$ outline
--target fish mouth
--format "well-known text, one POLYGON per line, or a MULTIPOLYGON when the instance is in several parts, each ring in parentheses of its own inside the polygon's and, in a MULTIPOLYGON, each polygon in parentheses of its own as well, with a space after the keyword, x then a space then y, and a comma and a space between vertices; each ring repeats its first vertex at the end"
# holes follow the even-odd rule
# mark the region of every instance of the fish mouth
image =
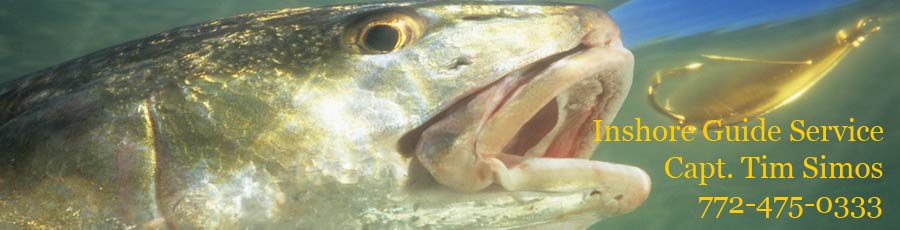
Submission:
MULTIPOLYGON (((562 47, 553 47, 553 53, 541 55, 509 72, 491 73, 490 81, 458 96, 423 124, 403 134, 398 143, 398 152, 411 158, 405 188, 420 194, 424 203, 449 200, 465 206, 478 205, 479 212, 491 215, 480 207, 498 207, 498 213, 518 208, 525 208, 522 221, 533 224, 537 213, 549 218, 548 222, 559 222, 591 224, 599 217, 631 212, 647 200, 650 188, 650 177, 641 168, 589 159, 599 142, 595 142, 594 124, 608 125, 618 112, 631 86, 634 56, 622 45, 617 27, 606 14, 591 8, 578 13, 582 27, 576 32, 561 37, 572 38, 551 45, 568 44, 562 47), (520 203, 523 197, 548 202, 542 205, 520 203), (512 196, 510 203, 500 202, 512 196)), ((446 203, 436 203, 436 207, 447 208, 446 203)))
MULTIPOLYGON (((575 121, 566 118, 573 113, 561 113, 559 108, 566 105, 563 101, 585 99, 568 97, 570 92, 577 90, 572 85, 542 99, 531 100, 528 106, 532 112, 525 111, 503 112, 504 108, 510 108, 527 101, 514 99, 527 85, 540 87, 540 83, 533 81, 536 77, 568 57, 588 50, 593 47, 581 43, 571 48, 534 61, 502 76, 490 83, 477 88, 461 96, 423 124, 403 135, 398 142, 398 150, 402 155, 413 156, 423 132, 456 111, 461 107, 469 106, 476 97, 491 97, 489 105, 482 105, 484 116, 476 122, 479 130, 477 139, 473 144, 473 152, 491 152, 510 166, 514 165, 524 157, 589 158, 596 144, 585 137, 589 134, 593 118, 612 118, 618 110, 601 110, 604 92, 608 95, 618 89, 603 89, 602 83, 593 89, 580 88, 598 102, 592 106, 582 109, 580 114, 590 116, 582 116, 575 121), (502 141, 489 138, 497 135, 496 130, 516 130, 515 136, 504 135, 510 139, 502 141), (516 117, 517 124, 509 124, 509 115, 516 117), (534 106, 536 100, 544 106, 538 107, 534 106)), ((587 77, 575 76, 581 80, 587 77)), ((622 48, 630 57, 630 52, 622 48)), ((630 79, 626 82, 630 85, 630 79)))
POLYGON ((572 47, 524 65, 465 95, 420 126, 401 137, 399 144, 401 154, 415 155, 417 160, 438 183, 456 190, 474 192, 495 184, 509 191, 525 191, 600 194, 618 204, 619 210, 632 210, 646 199, 649 188, 649 177, 639 168, 588 159, 597 145, 592 134, 594 124, 608 125, 620 108, 630 87, 633 68, 633 56, 621 43, 618 30, 611 21, 592 17, 582 30, 580 41, 574 41, 572 47))
MULTIPOLYGON (((475 143, 475 152, 490 153, 505 163, 508 167, 512 167, 519 163, 525 157, 583 158, 590 158, 590 151, 583 151, 587 146, 576 145, 577 140, 584 140, 584 136, 588 134, 591 115, 574 121, 566 120, 565 114, 561 114, 561 108, 565 106, 561 97, 567 90, 561 91, 539 107, 532 103, 532 107, 539 108, 536 112, 528 111, 499 115, 497 114, 507 106, 516 106, 509 99, 518 94, 523 87, 529 84, 538 84, 530 82, 536 76, 546 70, 549 66, 574 53, 588 49, 585 45, 580 45, 566 51, 549 56, 516 71, 509 73, 496 83, 500 89, 502 97, 492 110, 482 122, 478 138, 475 143), (499 141, 495 138, 501 132, 507 132, 517 130, 507 142, 499 141), (519 125, 508 126, 507 124, 493 125, 509 121, 511 117, 518 121, 519 125), (567 122, 574 125, 563 125, 567 122), (502 150, 496 151, 499 146, 502 150)), ((587 112, 591 114, 597 113, 591 108, 587 112)), ((535 102, 540 103, 545 100, 538 98, 535 102)))
POLYGON ((591 31, 586 34, 580 44, 570 49, 541 59, 506 75, 479 94, 493 94, 496 102, 482 121, 475 144, 475 152, 487 157, 494 157, 502 161, 508 167, 514 167, 524 159, 539 157, 589 159, 597 145, 592 134, 595 119, 607 124, 612 120, 617 112, 625 93, 630 85, 630 74, 619 73, 627 68, 629 72, 632 59, 631 54, 622 46, 618 36, 611 36, 605 31, 591 31), (606 54, 615 53, 622 57, 606 57, 613 59, 621 59, 622 66, 601 66, 619 62, 607 63, 599 60, 593 64, 589 59, 598 55, 594 51, 606 54), (592 64, 600 67, 586 66, 592 64))

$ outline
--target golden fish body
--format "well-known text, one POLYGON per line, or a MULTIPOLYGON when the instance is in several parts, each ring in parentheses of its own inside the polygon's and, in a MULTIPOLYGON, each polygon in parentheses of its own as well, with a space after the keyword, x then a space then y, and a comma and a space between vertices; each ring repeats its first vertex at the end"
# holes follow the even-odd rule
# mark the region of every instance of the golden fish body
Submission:
MULTIPOLYGON (((547 226, 583 227, 626 210, 610 203, 614 194, 579 192, 510 191, 494 187, 475 192, 463 192, 440 185, 412 156, 399 153, 400 138, 469 94, 522 67, 580 45, 585 34, 597 22, 613 23, 600 11, 591 7, 549 4, 424 2, 420 3, 387 3, 292 9, 247 14, 176 29, 108 48, 0 85, 0 228, 242 229, 451 228, 477 228, 547 226)), ((631 58, 628 52, 627 81, 630 85, 631 58)))

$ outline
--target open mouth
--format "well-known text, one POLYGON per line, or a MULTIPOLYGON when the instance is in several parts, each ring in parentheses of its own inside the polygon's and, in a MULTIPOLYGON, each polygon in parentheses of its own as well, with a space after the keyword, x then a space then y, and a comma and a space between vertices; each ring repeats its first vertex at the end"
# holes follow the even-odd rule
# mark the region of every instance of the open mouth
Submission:
POLYGON ((561 61, 574 54, 586 51, 591 48, 582 44, 566 51, 542 59, 508 75, 491 87, 496 95, 502 95, 502 99, 496 105, 485 119, 476 142, 476 152, 493 154, 509 167, 513 167, 525 157, 578 158, 589 158, 595 146, 587 137, 591 130, 593 118, 604 117, 606 111, 597 109, 602 106, 603 82, 599 73, 589 72, 587 76, 563 77, 547 76, 557 74, 579 74, 577 73, 546 73, 561 61), (511 100, 528 100, 523 103, 511 100))
POLYGON ((458 101, 419 127, 402 137, 399 144, 401 153, 416 156, 418 160, 440 184, 463 191, 477 191, 495 183, 508 190, 551 191, 614 191, 618 194, 638 194, 632 203, 642 202, 650 183, 645 173, 636 167, 588 160, 597 144, 590 135, 595 120, 602 120, 602 124, 609 124, 621 105, 630 85, 633 63, 631 53, 622 47, 617 32, 611 33, 607 30, 595 30, 586 34, 578 46, 541 59, 509 73, 458 101))
POLYGON ((607 123, 614 117, 630 83, 631 54, 622 47, 618 37, 596 32, 586 34, 579 45, 565 51, 550 55, 507 74, 496 81, 470 93, 415 130, 408 133, 401 139, 399 145, 402 153, 412 153, 417 145, 421 144, 421 134, 428 129, 460 129, 471 126, 474 134, 464 135, 462 131, 449 131, 440 137, 452 136, 456 139, 463 138, 473 139, 470 146, 454 146, 472 148, 470 152, 485 157, 496 157, 509 167, 513 167, 525 158, 541 157, 552 158, 571 158, 588 159, 596 144, 590 136, 594 119, 600 119, 607 123), (460 114, 481 114, 473 117, 454 118, 460 114), (435 125, 440 122, 452 124, 435 125), (621 72, 625 69, 629 70, 627 74, 621 72))
POLYGON ((595 31, 586 34, 579 45, 565 51, 550 55, 507 74, 496 81, 464 97, 418 128, 406 134, 400 141, 399 146, 402 153, 413 153, 417 145, 422 145, 421 134, 427 130, 448 129, 439 138, 472 139, 471 145, 455 146, 469 148, 471 153, 484 157, 495 157, 511 168, 525 158, 535 157, 588 159, 596 144, 589 136, 594 119, 600 119, 607 123, 613 118, 630 84, 631 54, 622 47, 618 37, 595 31))
POLYGON ((586 204, 593 209, 614 212, 627 212, 639 206, 649 196, 650 178, 644 171, 637 167, 588 159, 598 143, 593 141, 593 129, 596 119, 602 125, 608 125, 620 108, 630 88, 633 68, 633 55, 622 46, 617 28, 604 15, 588 12, 587 27, 578 45, 528 64, 504 75, 497 80, 467 94, 417 128, 408 132, 399 140, 398 147, 402 154, 416 157, 410 166, 421 165, 440 184, 458 191, 476 192, 494 184, 508 191, 528 191, 583 194, 586 204))

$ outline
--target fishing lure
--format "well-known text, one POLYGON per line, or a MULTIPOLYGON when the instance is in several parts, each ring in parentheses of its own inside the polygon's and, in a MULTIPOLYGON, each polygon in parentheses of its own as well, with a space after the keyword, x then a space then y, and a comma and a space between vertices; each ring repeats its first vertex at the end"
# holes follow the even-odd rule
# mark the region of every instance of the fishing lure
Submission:
POLYGON ((880 30, 879 18, 866 17, 858 21, 855 27, 849 30, 841 30, 836 33, 834 43, 824 46, 820 49, 812 50, 805 56, 810 59, 797 61, 769 60, 704 54, 700 55, 706 62, 697 62, 681 67, 657 71, 648 89, 648 96, 651 104, 659 112, 673 119, 678 125, 693 126, 703 125, 708 120, 721 120, 723 125, 745 122, 749 119, 775 110, 791 102, 800 96, 837 66, 852 49, 858 47, 870 35, 880 30), (710 90, 712 94, 690 99, 690 109, 678 112, 669 102, 674 101, 687 101, 676 96, 667 96, 660 101, 657 97, 659 87, 670 77, 703 77, 695 73, 712 65, 737 64, 761 64, 764 68, 752 68, 747 71, 729 71, 728 74, 743 74, 739 76, 729 76, 728 81, 723 84, 717 84, 715 89, 710 90))

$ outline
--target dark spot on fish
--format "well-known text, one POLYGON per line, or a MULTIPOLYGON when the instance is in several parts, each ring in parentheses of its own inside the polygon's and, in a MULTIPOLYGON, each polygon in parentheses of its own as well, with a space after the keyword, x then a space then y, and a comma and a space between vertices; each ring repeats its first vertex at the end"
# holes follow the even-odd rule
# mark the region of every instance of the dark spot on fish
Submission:
POLYGON ((473 63, 469 57, 465 56, 460 56, 451 61, 452 62, 448 65, 448 69, 453 70, 459 69, 460 67, 465 66, 471 65, 473 63))
POLYGON ((620 194, 614 197, 615 200, 620 201, 623 199, 623 195, 620 194))
POLYGON ((589 194, 592 196, 598 195, 602 195, 602 192, 598 190, 594 190, 589 194))

